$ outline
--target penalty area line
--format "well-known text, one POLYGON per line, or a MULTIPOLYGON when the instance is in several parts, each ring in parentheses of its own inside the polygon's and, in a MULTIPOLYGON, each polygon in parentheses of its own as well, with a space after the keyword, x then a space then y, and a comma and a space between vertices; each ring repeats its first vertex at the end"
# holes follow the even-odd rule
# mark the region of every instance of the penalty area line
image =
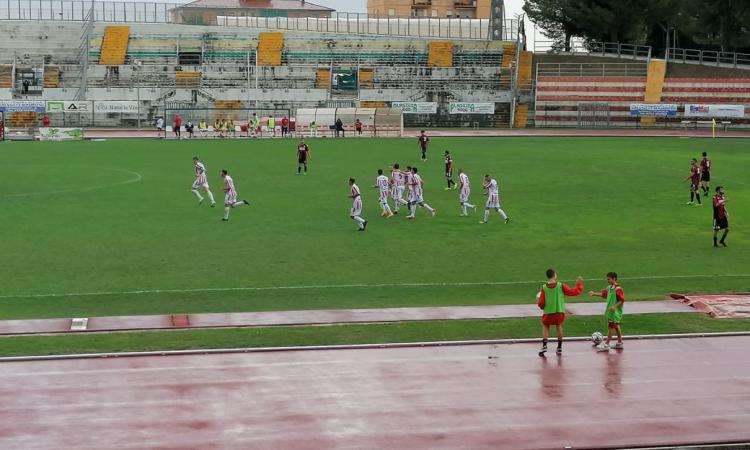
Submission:
MULTIPOLYGON (((288 290, 342 289, 377 288, 402 288, 445 287, 496 286, 541 284, 545 282, 538 280, 530 281, 447 282, 401 283, 346 284, 277 286, 238 287, 194 288, 184 289, 151 289, 124 291, 112 291, 65 293, 20 294, 10 295, 0 295, 0 299, 27 298, 54 298, 77 297, 111 296, 155 294, 178 294, 228 292, 279 291, 288 290)), ((726 274, 710 275, 705 274, 701 275, 666 275, 623 277, 619 280, 636 281, 670 279, 695 279, 718 278, 750 278, 750 274, 726 274)), ((583 279, 589 281, 600 280, 601 277, 583 279)))
POLYGON ((27 197, 41 195, 49 195, 71 193, 87 192, 125 185, 140 182, 143 178, 141 174, 137 172, 121 169, 105 169, 117 172, 123 173, 134 176, 129 179, 121 182, 111 184, 99 185, 82 188, 59 190, 53 191, 39 192, 21 193, 0 195, 0 198, 8 198, 27 197))

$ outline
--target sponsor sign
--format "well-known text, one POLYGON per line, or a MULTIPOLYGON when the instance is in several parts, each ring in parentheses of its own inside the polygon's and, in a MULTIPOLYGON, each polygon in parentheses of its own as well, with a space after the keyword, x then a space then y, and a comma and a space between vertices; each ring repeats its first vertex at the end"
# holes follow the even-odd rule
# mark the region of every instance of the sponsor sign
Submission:
POLYGON ((398 102, 394 101, 391 105, 393 109, 399 109, 405 114, 433 114, 437 113, 437 102, 398 102))
POLYGON ((744 105, 707 104, 686 104, 684 115, 685 117, 708 118, 744 118, 745 114, 745 109, 744 105))
POLYGON ((83 128, 64 128, 44 127, 39 129, 40 140, 47 141, 58 141, 79 140, 83 140, 84 136, 84 132, 83 128))
POLYGON ((60 112, 65 113, 71 113, 92 112, 92 102, 86 101, 46 101, 46 111, 50 113, 60 112))
POLYGON ((449 103, 449 114, 495 114, 495 103, 449 103))
POLYGON ((45 106, 46 106, 44 101, 0 101, 0 111, 7 112, 30 112, 45 113, 45 106))
POLYGON ((638 117, 677 117, 677 104, 648 104, 636 103, 630 105, 630 115, 638 117))
POLYGON ((101 114, 112 113, 137 113, 139 108, 138 101, 94 101, 94 111, 101 114))

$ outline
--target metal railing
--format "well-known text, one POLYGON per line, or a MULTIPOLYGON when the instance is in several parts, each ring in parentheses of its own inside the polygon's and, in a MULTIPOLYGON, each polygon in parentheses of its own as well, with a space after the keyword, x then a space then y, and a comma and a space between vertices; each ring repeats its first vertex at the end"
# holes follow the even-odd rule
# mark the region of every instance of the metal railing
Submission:
POLYGON ((652 48, 648 46, 619 43, 603 42, 594 42, 572 41, 569 49, 565 49, 553 41, 537 41, 534 42, 534 53, 566 54, 583 55, 649 60, 652 54, 652 48))
POLYGON ((734 68, 746 69, 750 69, 750 54, 692 49, 670 48, 668 51, 668 59, 670 62, 695 64, 710 66, 734 68))
POLYGON ((647 63, 642 63, 541 63, 537 64, 537 76, 634 76, 643 77, 647 76, 648 70, 647 63))
MULTIPOLYGON (((322 33, 380 35, 388 36, 454 39, 491 40, 489 19, 377 16, 359 13, 335 12, 327 16, 299 18, 285 17, 258 17, 254 9, 191 6, 187 9, 184 4, 171 2, 67 0, 0 0, 0 20, 49 21, 87 21, 91 13, 91 20, 98 22, 137 23, 169 23, 189 25, 206 25, 317 32, 322 33)), ((502 40, 516 40, 519 29, 518 19, 504 19, 502 40)))

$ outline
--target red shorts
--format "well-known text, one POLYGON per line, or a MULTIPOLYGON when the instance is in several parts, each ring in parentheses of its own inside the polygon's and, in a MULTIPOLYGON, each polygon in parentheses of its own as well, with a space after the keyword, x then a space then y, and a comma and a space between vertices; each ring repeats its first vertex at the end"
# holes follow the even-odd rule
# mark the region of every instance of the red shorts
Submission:
POLYGON ((619 324, 620 323, 613 322, 609 321, 611 322, 608 322, 608 328, 611 329, 616 329, 619 324))
POLYGON ((542 323, 547 326, 560 325, 564 324, 566 317, 566 313, 554 313, 552 314, 543 314, 542 319, 542 323))

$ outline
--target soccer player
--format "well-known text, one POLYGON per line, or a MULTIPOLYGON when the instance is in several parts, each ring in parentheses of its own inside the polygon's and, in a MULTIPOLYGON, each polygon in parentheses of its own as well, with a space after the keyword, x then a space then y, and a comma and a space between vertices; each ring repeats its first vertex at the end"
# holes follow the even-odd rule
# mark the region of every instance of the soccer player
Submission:
POLYGON ((484 219, 479 223, 486 224, 488 221, 491 209, 493 209, 498 212, 506 224, 511 220, 500 206, 499 193, 499 187, 497 181, 491 178, 488 173, 484 178, 484 183, 483 187, 488 198, 484 214, 484 219))
POLYGON ((403 198, 406 184, 406 177, 405 172, 401 171, 399 163, 395 163, 391 169, 391 177, 390 181, 391 187, 391 196, 394 201, 394 208, 393 213, 398 214, 401 205, 408 205, 408 202, 403 198))
POLYGON ((565 308, 565 298, 577 296, 583 292, 583 278, 579 276, 576 284, 574 288, 570 288, 568 285, 558 282, 558 276, 555 270, 547 269, 546 274, 548 280, 537 295, 537 303, 539 308, 543 310, 542 322, 543 326, 543 332, 542 347, 538 354, 540 357, 544 357, 547 351, 547 344, 549 337, 549 331, 551 326, 556 326, 558 344, 556 352, 558 355, 562 354, 562 348, 564 335, 563 326, 566 317, 565 308))
POLYGON ((213 194, 210 190, 207 180, 206 169, 204 165, 197 156, 192 158, 195 170, 195 178, 191 189, 199 201, 199 205, 203 204, 204 198, 200 193, 198 189, 203 187, 210 201, 210 207, 215 207, 216 205, 213 194))
POLYGON ((304 139, 301 139, 299 143, 297 148, 298 164, 298 170, 296 175, 301 175, 302 167, 304 167, 304 175, 308 174, 307 173, 308 167, 307 162, 311 159, 311 155, 309 147, 305 144, 304 139))
POLYGON ((350 194, 348 197, 352 199, 352 206, 350 216, 353 220, 357 222, 359 227, 358 231, 365 231, 367 225, 367 221, 363 218, 361 216, 363 204, 359 188, 355 183, 355 178, 349 178, 350 194))
POLYGON ((411 179, 411 183, 413 187, 410 191, 410 213, 406 218, 410 220, 415 220, 416 207, 419 206, 423 207, 431 213, 433 217, 437 214, 437 210, 424 202, 423 195, 423 189, 424 183, 421 177, 418 173, 418 170, 415 166, 410 169, 412 174, 411 179))
POLYGON ((698 191, 701 178, 701 173, 700 168, 698 165, 697 159, 693 158, 691 161, 691 171, 690 175, 686 179, 686 181, 689 180, 691 185, 690 190, 690 200, 686 205, 694 205, 694 202, 697 198, 698 206, 702 206, 700 193, 698 191))
POLYGON ((379 192, 379 201, 382 211, 381 217, 385 216, 389 218, 394 216, 388 203, 389 186, 389 182, 388 177, 384 175, 382 169, 378 169, 378 176, 375 183, 374 188, 378 188, 379 192))
POLYGON ((605 352, 609 351, 613 332, 617 334, 618 341, 614 346, 615 349, 623 349, 623 339, 620 325, 623 313, 623 307, 625 300, 624 292, 617 281, 618 277, 616 272, 609 272, 607 275, 608 286, 600 292, 590 291, 589 295, 593 297, 600 297, 607 300, 605 314, 608 324, 608 331, 606 343, 602 343, 597 346, 597 350, 601 352, 605 352))
POLYGON ((710 188, 710 180, 711 162, 707 156, 707 152, 702 152, 702 159, 700 163, 701 173, 701 188, 704 192, 704 196, 708 196, 710 188))
POLYGON ((714 227, 713 239, 714 247, 718 247, 719 242, 722 246, 727 247, 726 240, 729 230, 728 214, 726 210, 725 204, 727 200, 724 195, 724 190, 723 186, 717 186, 716 190, 716 194, 713 198, 713 229, 714 227), (721 240, 717 243, 717 239, 719 230, 724 230, 721 240))
POLYGON ((420 145, 421 155, 421 159, 423 162, 427 162, 427 158, 426 154, 428 149, 429 143, 429 138, 426 134, 424 130, 422 130, 418 139, 419 147, 420 145))
POLYGON ((460 191, 459 196, 460 204, 462 208, 462 212, 461 216, 464 217, 468 216, 467 208, 471 208, 476 212, 476 205, 469 203, 470 189, 470 183, 468 175, 461 169, 459 169, 459 181, 460 191))
POLYGON ((453 166, 453 161, 452 157, 447 149, 445 152, 445 174, 447 182, 446 190, 450 190, 452 187, 455 188, 457 187, 456 183, 452 180, 453 166))
POLYGON ((237 201, 237 197, 238 195, 234 186, 233 180, 226 169, 221 170, 221 176, 224 180, 224 186, 222 190, 225 192, 224 209, 224 216, 222 221, 228 221, 230 209, 248 205, 250 203, 246 200, 237 201))

